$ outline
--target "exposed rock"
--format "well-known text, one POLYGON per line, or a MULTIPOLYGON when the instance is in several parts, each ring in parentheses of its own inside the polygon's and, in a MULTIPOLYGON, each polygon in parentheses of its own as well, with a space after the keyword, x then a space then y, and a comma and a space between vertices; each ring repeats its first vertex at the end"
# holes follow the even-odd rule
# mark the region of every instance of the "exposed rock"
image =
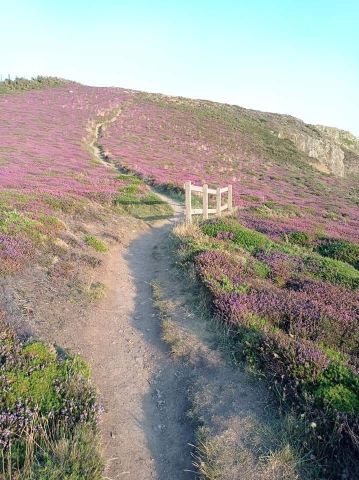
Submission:
POLYGON ((345 175, 344 152, 339 145, 323 136, 309 135, 306 133, 298 131, 291 131, 286 129, 285 131, 280 131, 277 135, 281 138, 286 138, 292 141, 296 146, 299 149, 314 159, 318 160, 319 162, 313 162, 313 166, 320 170, 328 173, 332 173, 337 176, 342 177, 345 175))
POLYGON ((318 125, 308 125, 301 121, 292 117, 286 116, 282 116, 287 122, 279 122, 275 117, 275 126, 279 138, 283 138, 291 140, 297 148, 313 159, 312 165, 320 171, 342 177, 352 174, 359 174, 359 139, 349 132, 335 128, 318 125))
POLYGON ((344 149, 348 150, 358 155, 359 155, 359 138, 347 131, 338 129, 333 127, 329 127, 320 125, 315 125, 316 129, 318 130, 328 138, 332 141, 339 145, 344 149))
POLYGON ((316 127, 322 134, 341 147, 344 152, 344 169, 345 175, 350 174, 359 174, 359 138, 347 131, 325 126, 317 125, 316 127))

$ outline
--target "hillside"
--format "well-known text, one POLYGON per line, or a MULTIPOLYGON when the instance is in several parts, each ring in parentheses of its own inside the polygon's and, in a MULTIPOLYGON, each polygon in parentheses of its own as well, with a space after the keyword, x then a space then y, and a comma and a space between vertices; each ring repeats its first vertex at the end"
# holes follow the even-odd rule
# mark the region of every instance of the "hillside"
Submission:
MULTIPOLYGON (((343 177, 319 171, 311 165, 319 163, 297 147, 289 137, 303 138, 310 143, 315 136, 323 144, 328 144, 328 139, 317 130, 292 117, 253 111, 234 106, 147 94, 136 94, 128 105, 124 105, 122 115, 107 131, 103 143, 115 160, 146 177, 151 177, 156 182, 181 186, 185 180, 218 184, 232 183, 236 201, 243 210, 241 214, 245 222, 265 232, 282 233, 301 230, 313 232, 321 231, 331 236, 359 241, 358 207, 358 180, 353 173, 343 177)), ((359 160, 352 150, 351 162, 357 168, 359 160)), ((334 152, 342 147, 334 145, 327 149, 334 152)), ((327 160, 323 157, 320 165, 325 165, 327 160)), ((335 154, 330 161, 335 163, 335 154)))
POLYGON ((52 478, 100 480, 125 475, 132 479, 192 479, 191 467, 200 480, 229 480, 243 474, 243 480, 306 480, 356 478, 359 468, 355 458, 359 435, 358 330, 359 244, 359 140, 348 132, 329 127, 308 125, 292 116, 250 110, 237 106, 109 87, 90 87, 56 78, 40 77, 30 80, 6 81, 0 84, 0 382, 0 424, 1 480, 52 478), (237 213, 229 219, 213 219, 190 226, 176 223, 183 210, 183 184, 186 179, 215 186, 232 184, 237 213), (104 472, 101 453, 108 464, 104 472))

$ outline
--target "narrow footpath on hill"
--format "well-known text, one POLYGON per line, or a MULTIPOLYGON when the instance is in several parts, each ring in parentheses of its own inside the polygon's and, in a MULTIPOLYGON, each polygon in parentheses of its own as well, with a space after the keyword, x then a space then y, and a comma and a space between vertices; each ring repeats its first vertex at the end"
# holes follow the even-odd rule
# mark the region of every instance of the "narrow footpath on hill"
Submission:
MULTIPOLYGON (((182 213, 183 207, 170 199, 163 197, 173 208, 175 218, 162 220, 149 224, 139 221, 137 228, 128 231, 122 245, 108 254, 98 279, 108 287, 106 298, 94 308, 83 333, 83 350, 92 367, 93 378, 100 394, 100 398, 105 410, 102 416, 101 429, 107 464, 105 474, 110 479, 148 480, 153 479, 167 480, 171 479, 182 480, 195 478, 191 458, 192 429, 186 416, 187 407, 185 394, 187 378, 183 369, 171 360, 166 346, 161 339, 161 328, 153 304, 151 284, 157 272, 157 262, 153 254, 154 248, 168 237, 173 224, 182 213)), ((92 146, 97 157, 108 165, 108 160, 99 141, 104 128, 120 114, 120 109, 109 120, 95 126, 95 137, 92 146)))
MULTIPOLYGON (((108 467, 105 474, 111 479, 151 480, 193 479, 195 475, 185 470, 192 470, 189 444, 193 441, 192 430, 186 417, 186 376, 179 366, 172 361, 161 338, 161 329, 152 301, 151 283, 156 274, 157 262, 152 253, 154 248, 168 236, 172 222, 165 219, 134 233, 129 240, 129 245, 127 249, 113 251, 104 263, 100 280, 108 286, 107 296, 92 312, 85 330, 82 334, 88 347, 87 357, 92 367, 93 377, 100 393, 100 397, 105 409, 101 426, 108 467)), ((177 214, 180 207, 174 205, 177 214)))
MULTIPOLYGON (((242 480, 267 480, 299 479, 294 468, 281 461, 281 446, 276 442, 281 430, 276 428, 274 415, 264 388, 253 384, 244 372, 227 364, 218 350, 218 337, 200 317, 187 308, 188 288, 176 274, 169 246, 169 235, 174 224, 183 214, 183 206, 167 198, 161 197, 172 205, 174 217, 147 224, 143 221, 129 220, 120 244, 107 254, 96 278, 107 286, 107 297, 94 306, 79 334, 72 342, 91 365, 93 379, 99 391, 100 400, 104 407, 100 425, 106 463, 105 477, 111 480, 123 479, 136 480, 182 480, 204 478, 237 479, 240 471, 242 480), (195 425, 188 418, 188 410, 193 408, 193 404, 189 405, 189 390, 197 397, 197 414, 204 419, 217 445, 222 445, 220 472, 212 470, 211 476, 200 477, 192 462, 197 459, 198 451, 193 451, 195 425), (162 339, 163 334, 161 316, 155 307, 151 285, 153 281, 159 282, 167 303, 174 306, 171 311, 173 327, 183 346, 188 363, 172 357, 168 346, 162 339), (266 452, 275 451, 279 445, 279 456, 263 463, 261 459, 266 452)), ((103 123, 100 128, 96 128, 97 138, 93 145, 99 159, 110 164, 99 143, 103 123)))

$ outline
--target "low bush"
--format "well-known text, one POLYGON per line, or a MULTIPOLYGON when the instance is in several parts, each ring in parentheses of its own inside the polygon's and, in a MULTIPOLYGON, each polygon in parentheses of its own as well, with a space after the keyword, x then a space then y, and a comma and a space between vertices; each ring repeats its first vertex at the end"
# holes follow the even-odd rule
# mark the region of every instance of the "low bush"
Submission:
POLYGON ((289 241, 290 243, 305 247, 309 247, 312 246, 313 242, 313 236, 306 232, 300 231, 293 231, 295 232, 290 232, 283 235, 283 239, 289 241))
POLYGON ((39 89, 69 85, 74 82, 67 81, 56 77, 37 76, 37 77, 29 79, 18 77, 12 80, 10 78, 0 82, 0 93, 8 93, 27 90, 39 89))
POLYGON ((264 235, 260 233, 242 226, 239 222, 234 219, 227 219, 223 220, 215 220, 204 223, 202 229, 205 234, 214 237, 218 237, 216 236, 231 233, 232 241, 251 252, 259 248, 269 248, 272 246, 272 242, 264 235))
POLYGON ((0 386, 2 394, 0 400, 0 446, 2 470, 0 469, 4 479, 21 478, 37 479, 44 478, 87 478, 93 480, 101 478, 102 464, 96 446, 96 426, 98 409, 94 391, 89 382, 89 369, 86 363, 78 356, 73 357, 60 355, 54 347, 38 342, 21 342, 2 321, 0 327, 0 386), (68 470, 61 469, 58 456, 62 452, 66 458, 68 470), (76 476, 80 471, 87 472, 87 476, 76 476))
POLYGON ((357 269, 359 269, 359 245, 346 240, 311 234, 303 231, 291 231, 293 232, 288 232, 282 235, 283 240, 295 245, 312 249, 321 255, 327 257, 344 262, 351 265, 357 269))
POLYGON ((315 278, 321 279, 328 282, 355 289, 359 288, 359 272, 353 266, 341 261, 319 255, 319 254, 312 253, 310 254, 302 254, 303 261, 306 271, 315 278))
POLYGON ((88 246, 92 247, 95 251, 99 252, 104 253, 108 251, 108 247, 106 243, 100 239, 99 239, 93 235, 87 235, 85 238, 85 242, 88 246))
POLYGON ((331 238, 323 238, 318 241, 318 245, 316 249, 321 255, 345 262, 351 265, 357 269, 359 269, 359 245, 354 244, 350 242, 343 240, 331 238))

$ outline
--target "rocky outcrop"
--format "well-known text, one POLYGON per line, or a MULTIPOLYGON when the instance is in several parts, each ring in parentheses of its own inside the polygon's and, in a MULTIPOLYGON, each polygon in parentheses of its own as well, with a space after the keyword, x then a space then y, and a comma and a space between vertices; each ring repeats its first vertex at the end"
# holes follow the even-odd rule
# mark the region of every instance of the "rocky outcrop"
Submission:
POLYGON ((359 138, 347 131, 325 126, 317 125, 316 127, 325 137, 329 139, 336 144, 340 146, 344 153, 344 174, 347 175, 352 174, 359 175, 359 138))
POLYGON ((308 156, 311 164, 320 171, 333 174, 339 177, 344 177, 352 174, 359 175, 359 138, 346 131, 331 127, 316 125, 309 125, 293 117, 287 116, 272 115, 271 120, 272 124, 279 138, 284 138, 292 141, 297 148, 308 156))
POLYGON ((311 158, 316 159, 312 163, 317 169, 343 178, 345 174, 345 165, 344 161, 345 157, 345 153, 341 147, 336 143, 323 135, 317 134, 317 136, 313 130, 313 135, 299 130, 292 130, 286 129, 283 131, 279 131, 278 136, 281 138, 286 138, 292 141, 298 149, 302 151, 311 158))
POLYGON ((351 151, 359 156, 359 138, 347 131, 338 129, 333 127, 329 127, 320 125, 316 125, 315 128, 323 134, 327 138, 339 145, 344 149, 351 151))

